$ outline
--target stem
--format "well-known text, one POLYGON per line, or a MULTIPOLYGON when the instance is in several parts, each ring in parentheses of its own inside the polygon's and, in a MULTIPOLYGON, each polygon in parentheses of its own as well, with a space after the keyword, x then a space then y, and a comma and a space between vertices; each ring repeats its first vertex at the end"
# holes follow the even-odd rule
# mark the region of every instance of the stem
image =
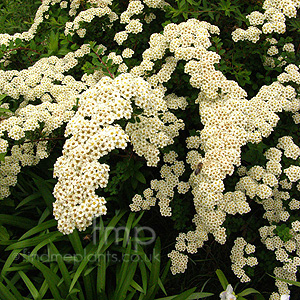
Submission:
POLYGON ((17 48, 11 49, 7 51, 4 52, 11 52, 17 50, 25 50, 32 51, 38 54, 40 54, 40 52, 32 49, 30 48, 23 47, 19 47, 17 48))
POLYGON ((99 57, 98 53, 93 50, 93 51, 96 55, 102 64, 104 65, 108 72, 111 78, 114 79, 114 75, 112 74, 107 66, 102 60, 100 56, 99 57))
POLYGON ((47 138, 39 139, 31 141, 26 141, 23 143, 31 143, 43 141, 47 141, 58 140, 65 140, 65 137, 58 137, 54 138, 47 138))

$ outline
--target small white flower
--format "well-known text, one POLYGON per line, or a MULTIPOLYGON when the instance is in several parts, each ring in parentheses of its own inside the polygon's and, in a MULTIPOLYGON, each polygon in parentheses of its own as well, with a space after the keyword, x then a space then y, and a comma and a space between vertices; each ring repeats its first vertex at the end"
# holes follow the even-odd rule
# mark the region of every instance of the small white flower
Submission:
POLYGON ((226 291, 223 291, 220 295, 220 299, 223 300, 236 300, 236 296, 234 294, 232 286, 229 284, 226 289, 226 291))
POLYGON ((279 300, 289 300, 290 299, 290 295, 281 295, 281 299, 279 300))

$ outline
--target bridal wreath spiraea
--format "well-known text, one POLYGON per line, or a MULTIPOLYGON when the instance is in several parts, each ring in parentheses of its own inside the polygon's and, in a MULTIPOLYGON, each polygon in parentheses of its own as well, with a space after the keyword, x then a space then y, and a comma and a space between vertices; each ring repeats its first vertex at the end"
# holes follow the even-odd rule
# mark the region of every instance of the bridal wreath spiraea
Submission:
MULTIPOLYGON (((149 35, 149 46, 138 59, 134 48, 126 44, 132 37, 150 28, 150 24, 156 17, 155 12, 163 9, 168 3, 162 0, 129 1, 128 7, 120 14, 113 12, 113 0, 87 0, 90 8, 81 10, 79 0, 43 0, 29 32, 0 35, 0 45, 9 46, 18 40, 29 41, 34 39, 38 28, 49 16, 48 11, 56 4, 63 10, 68 10, 69 21, 64 26, 64 34, 83 41, 88 32, 88 24, 98 17, 101 30, 114 30, 114 24, 118 22, 112 38, 118 45, 118 49, 110 49, 111 45, 81 43, 76 51, 68 53, 60 58, 53 56, 41 58, 29 68, 22 70, 0 70, 0 92, 20 102, 18 108, 0 123, 0 153, 7 153, 4 161, 0 161, 0 198, 9 197, 10 187, 16 185, 18 174, 24 166, 36 165, 40 160, 49 157, 49 141, 56 130, 65 127, 64 135, 66 139, 62 153, 54 165, 54 175, 58 180, 53 193, 56 199, 53 205, 53 212, 60 231, 69 235, 74 229, 85 230, 95 217, 106 214, 108 208, 100 190, 108 185, 110 166, 98 161, 115 149, 124 149, 130 144, 136 154, 144 159, 149 167, 157 167, 162 149, 172 144, 185 125, 185 120, 177 118, 176 112, 188 108, 188 101, 184 96, 179 97, 167 87, 180 64, 190 79, 189 83, 197 95, 193 104, 198 104, 202 130, 195 126, 196 133, 186 138, 187 157, 180 160, 174 150, 164 153, 163 164, 160 169, 161 178, 154 179, 142 195, 135 195, 130 206, 131 211, 148 210, 158 202, 162 216, 172 216, 171 202, 175 193, 184 194, 190 191, 195 210, 193 221, 196 230, 178 234, 175 249, 169 255, 172 261, 171 270, 173 274, 184 272, 187 267, 188 257, 184 252, 194 254, 204 245, 210 234, 221 244, 226 243, 226 229, 223 225, 227 215, 245 214, 250 212, 249 199, 256 201, 266 210, 263 216, 268 224, 258 230, 261 240, 268 250, 275 252, 276 258, 282 266, 274 268, 274 275, 285 279, 296 280, 297 269, 300 264, 300 224, 297 220, 292 222, 289 240, 283 242, 274 231, 274 223, 285 222, 291 217, 287 207, 292 211, 300 208, 300 200, 291 198, 288 191, 293 187, 300 190, 300 168, 295 161, 300 157, 300 148, 290 135, 283 135, 278 140, 278 145, 265 151, 266 165, 247 168, 241 165, 241 149, 248 143, 257 143, 270 136, 280 119, 278 113, 290 112, 296 125, 300 123, 300 104, 298 93, 300 78, 299 67, 295 64, 287 64, 285 56, 279 56, 278 42, 271 34, 283 34, 286 29, 286 18, 295 18, 300 1, 291 0, 265 1, 263 5, 264 12, 253 12, 247 17, 251 26, 247 30, 237 29, 231 35, 235 42, 245 40, 256 43, 265 35, 270 46, 264 64, 274 68, 276 63, 281 62, 276 66, 285 66, 284 71, 269 86, 262 86, 254 97, 247 99, 247 92, 236 82, 228 79, 215 67, 221 60, 220 55, 210 49, 212 36, 220 34, 220 28, 207 22, 191 19, 179 24, 169 23, 160 32, 149 35), (68 72, 78 65, 79 61, 96 49, 103 49, 98 58, 106 67, 101 58, 106 51, 117 71, 113 75, 108 68, 109 77, 99 69, 89 75, 83 74, 79 81, 68 72), (225 191, 224 178, 232 175, 237 166, 240 178, 232 192, 225 191), (43 139, 31 140, 28 135, 38 132, 43 139), (181 177, 187 169, 191 172, 187 183, 181 177), (283 156, 293 161, 286 167, 281 160, 283 156), (138 115, 133 111, 136 107, 142 112, 138 115)), ((259 262, 254 255, 256 248, 241 237, 236 240, 231 252, 232 270, 243 283, 250 280, 243 267, 254 266, 259 262)), ((279 293, 274 292, 269 299, 278 300, 280 295, 289 295, 288 283, 276 280, 279 293)), ((293 43, 287 43, 281 48, 288 53, 296 52, 293 43)), ((4 66, 9 66, 12 53, 7 52, 1 60, 4 66)), ((232 289, 222 293, 223 298, 232 293, 232 289)), ((9 109, 9 103, 3 103, 0 107, 9 109)))

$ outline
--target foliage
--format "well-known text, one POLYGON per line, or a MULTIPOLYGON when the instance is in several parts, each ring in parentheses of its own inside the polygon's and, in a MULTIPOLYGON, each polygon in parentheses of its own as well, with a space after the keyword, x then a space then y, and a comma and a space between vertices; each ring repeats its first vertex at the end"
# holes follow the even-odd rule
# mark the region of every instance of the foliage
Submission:
MULTIPOLYGON (((230 248, 238 237, 245 239, 249 248, 254 245, 259 264, 254 267, 253 261, 244 270, 253 280, 244 287, 235 286, 237 300, 255 293, 256 300, 273 295, 274 299, 290 288, 286 283, 297 285, 292 271, 283 278, 277 274, 285 263, 297 260, 299 208, 297 210, 300 177, 293 180, 293 172, 286 171, 300 166, 299 158, 285 149, 285 142, 279 143, 282 137, 291 137, 289 146, 299 152, 299 78, 282 79, 288 65, 299 65, 299 16, 285 18, 286 32, 260 33, 259 39, 251 42, 247 37, 234 40, 234 33, 240 28, 246 30, 251 24, 248 15, 254 11, 265 12, 262 1, 221 0, 217 1, 172 0, 151 6, 150 1, 143 1, 143 8, 135 15, 142 22, 143 30, 129 33, 122 43, 114 35, 125 30, 128 1, 83 1, 52 1, 44 14, 32 37, 23 39, 21 35, 10 40, 1 35, 0 56, 0 123, 22 116, 15 126, 24 126, 27 116, 24 112, 26 107, 44 107, 49 119, 39 116, 34 130, 24 130, 24 135, 17 138, 3 125, 1 131, 0 158, 1 194, 8 196, 0 201, 0 244, 1 262, 0 299, 153 299, 198 299, 214 295, 203 291, 219 291, 218 278, 225 292, 230 282, 238 282, 230 265, 233 254, 230 248), (246 125, 249 135, 233 149, 225 143, 236 143, 230 139, 221 142, 219 152, 228 150, 225 160, 235 151, 240 152, 236 163, 224 165, 224 190, 218 193, 240 203, 236 190, 242 193, 249 208, 246 214, 233 209, 222 200, 211 207, 199 208, 215 190, 200 183, 207 168, 206 157, 216 141, 208 140, 215 133, 205 130, 215 122, 223 122, 223 130, 230 129, 225 116, 231 107, 222 107, 224 114, 211 121, 212 115, 230 98, 220 85, 213 100, 206 91, 223 80, 229 85, 236 83, 236 98, 242 108, 246 98, 238 96, 242 86, 250 102, 243 112, 246 116, 255 115, 246 125), (208 69, 225 76, 218 81, 199 72, 200 84, 193 82, 194 73, 204 65, 188 72, 189 59, 183 56, 177 60, 174 69, 165 80, 161 71, 172 67, 166 61, 180 55, 167 46, 161 51, 158 37, 172 24, 181 24, 192 19, 203 21, 202 40, 209 39, 209 46, 203 47, 200 62, 206 54, 219 58, 208 69), (63 235, 56 202, 61 178, 71 177, 72 193, 84 188, 103 204, 98 227, 88 227, 84 233, 72 227, 70 235, 63 235), (108 166, 109 179, 104 183, 81 187, 84 177, 93 167, 88 168, 79 180, 72 172, 61 170, 58 162, 68 155, 68 143, 79 132, 80 139, 85 140, 114 126, 126 141, 124 147, 116 146, 109 140, 102 141, 90 152, 74 155, 77 164, 83 156, 101 167, 108 166), (98 88, 106 91, 97 98, 105 101, 100 105, 97 129, 84 132, 83 125, 71 130, 71 119, 76 121, 88 101, 84 97, 98 88), (268 162, 267 151, 274 148, 281 150, 280 173, 276 175, 277 184, 267 184, 268 162), (125 89, 117 95, 110 85, 107 90, 103 88, 107 82, 116 88, 117 79, 131 72, 133 96, 125 89), (197 218, 206 210, 225 214, 224 222, 217 218, 215 230, 205 230, 210 219, 197 218), (122 96, 130 107, 130 113, 116 117, 121 108, 107 110, 106 105, 111 105, 122 96), (166 102, 170 94, 173 102, 164 110, 159 106, 155 112, 141 102, 140 98, 152 104, 158 99, 166 102), (272 92, 280 85, 283 91, 277 108, 267 105, 266 110, 259 111, 264 104, 276 97, 272 92), (19 80, 19 74, 39 65, 41 61, 49 63, 47 71, 40 67, 35 78, 29 71, 19 80), (149 210, 157 201, 161 215, 170 217, 173 222, 158 218, 158 209, 140 214, 128 211, 149 210), (171 273, 182 273, 181 262, 185 260, 196 264, 193 269, 172 277, 171 273), (151 119, 148 138, 144 129, 137 138, 132 133, 151 119), (159 236, 148 245, 150 238, 143 230, 145 223, 159 236), (119 18, 103 9, 101 17, 88 17, 103 6, 110 8, 119 18), (8 164, 17 164, 21 171, 6 176, 8 164), (256 192, 241 184, 246 177, 257 187, 256 192), (152 161, 146 157, 154 148, 159 159, 152 161), (274 282, 267 274, 273 272, 280 294, 274 291, 274 282), (263 186, 269 193, 267 198, 257 192, 263 186), (175 247, 176 251, 171 263, 166 257, 175 247), (16 162, 12 157, 19 151, 23 158, 16 162), (188 185, 187 191, 180 192, 179 183, 188 185), (104 150, 95 160, 90 153, 104 150), (270 246, 270 240, 274 238, 281 246, 270 246), (177 256, 180 252, 189 252, 196 256, 177 256), (137 199, 137 207, 132 204, 135 195, 144 195, 137 199), (167 158, 173 151, 177 154, 173 161, 167 158), (209 190, 204 198, 199 196, 204 188, 209 190), (142 238, 135 236, 136 229, 141 229, 142 238), (150 144, 156 145, 143 152, 143 147, 150 144), (195 231, 203 240, 193 240, 195 231), (126 48, 132 49, 133 54, 123 54, 126 48), (279 257, 284 249, 287 259, 279 257), (193 282, 187 287, 183 287, 184 282, 193 282), (104 121, 107 112, 111 120, 104 121), (252 133, 262 132, 260 138, 252 133), (66 107, 56 105, 69 102, 66 107), (155 59, 145 59, 152 54, 155 59), (224 273, 232 276, 227 280, 224 273), (124 229, 119 236, 119 227, 124 229), (145 92, 147 83, 151 87, 145 92)), ((26 31, 39 20, 32 17, 44 1, 3 1, 0 5, 0 32, 11 34, 26 31)), ((93 120, 96 103, 91 95, 91 108, 87 108, 82 118, 86 124, 93 120)), ((234 108, 237 118, 242 110, 238 105, 234 108)), ((66 203, 61 210, 69 210, 66 203)), ((81 170, 79 163, 74 169, 81 170)))

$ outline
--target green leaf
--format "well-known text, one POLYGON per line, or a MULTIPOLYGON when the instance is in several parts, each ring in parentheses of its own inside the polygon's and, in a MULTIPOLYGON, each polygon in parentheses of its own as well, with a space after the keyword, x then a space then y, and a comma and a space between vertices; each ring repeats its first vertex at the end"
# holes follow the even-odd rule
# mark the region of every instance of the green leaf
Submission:
POLYGON ((300 287, 300 282, 298 282, 291 280, 284 279, 272 276, 273 275, 268 274, 269 276, 273 278, 287 283, 300 287))
POLYGON ((25 239, 44 230, 52 227, 56 227, 57 225, 57 221, 54 219, 47 221, 36 226, 25 233, 25 234, 20 237, 20 241, 25 239))
POLYGON ((58 287, 57 287, 60 280, 60 278, 50 269, 42 263, 37 260, 33 257, 23 254, 21 254, 25 259, 36 267, 36 268, 42 272, 45 279, 46 280, 50 290, 55 300, 63 300, 61 297, 58 287))
POLYGON ((250 294, 259 294, 261 293, 256 290, 252 288, 248 288, 244 290, 241 292, 237 294, 240 296, 246 296, 250 294))
POLYGON ((1 95, 0 96, 0 103, 2 103, 2 101, 7 95, 8 94, 3 94, 1 95))
POLYGON ((3 300, 17 300, 16 296, 15 298, 14 296, 0 281, 0 299, 3 300))
POLYGON ((153 249, 151 264, 150 272, 150 276, 148 284, 148 289, 147 296, 144 300, 153 299, 159 287, 158 283, 159 281, 160 268, 161 256, 160 258, 161 246, 160 240, 161 239, 157 238, 155 245, 153 249))
POLYGON ((94 257, 96 248, 96 246, 92 246, 94 247, 88 252, 86 256, 84 256, 82 260, 75 273, 70 286, 69 289, 69 293, 70 293, 78 280, 81 274, 85 269, 85 268, 90 260, 94 257))
POLYGON ((196 287, 189 290, 182 293, 174 298, 172 299, 175 300, 186 300, 188 296, 189 297, 196 289, 196 288, 196 287))
POLYGON ((16 242, 13 244, 7 247, 6 250, 18 249, 23 248, 35 246, 42 242, 48 241, 47 242, 53 241, 58 237, 62 236, 62 233, 61 233, 57 231, 56 232, 52 232, 35 237, 29 239, 16 242))
POLYGON ((145 294, 145 290, 137 283, 133 280, 132 281, 130 285, 136 290, 144 294, 145 294))
POLYGON ((2 276, 7 284, 7 285, 11 291, 12 291, 14 295, 17 299, 18 300, 24 300, 24 298, 20 293, 16 287, 13 282, 9 281, 6 277, 2 276))
POLYGON ((1 241, 5 240, 9 240, 10 238, 10 237, 9 233, 8 233, 6 228, 4 226, 0 226, 0 239, 1 241))
POLYGON ((223 272, 219 269, 218 270, 217 268, 216 273, 221 284, 224 290, 226 290, 227 287, 229 283, 228 282, 223 272))
POLYGON ((40 295, 38 291, 32 282, 28 277, 23 271, 20 271, 18 272, 20 276, 23 280, 31 294, 34 300, 36 300, 41 299, 40 295))
POLYGON ((38 177, 33 179, 45 202, 47 206, 52 213, 53 210, 53 204, 55 201, 55 199, 48 187, 46 182, 42 178, 37 176, 38 177))
POLYGON ((0 214, 0 224, 6 224, 20 228, 25 229, 30 229, 36 225, 36 223, 30 219, 23 217, 16 216, 3 214, 0 214))
POLYGON ((39 192, 35 192, 37 193, 34 193, 25 198, 17 205, 16 209, 17 209, 33 200, 37 199, 41 197, 41 193, 39 192))
POLYGON ((146 291, 147 289, 148 278, 146 269, 145 264, 143 261, 140 261, 139 264, 139 268, 141 273, 142 279, 143 291, 146 291))
POLYGON ((97 272, 97 289, 99 293, 103 293, 105 292, 106 274, 106 255, 101 255, 100 258, 99 264, 97 272))
POLYGON ((6 157, 7 152, 3 153, 0 153, 0 161, 4 161, 5 159, 5 155, 6 157))
POLYGON ((136 189, 138 185, 138 182, 136 178, 132 177, 131 178, 131 183, 133 190, 137 190, 136 189))
POLYGON ((126 296, 128 292, 129 288, 132 283, 134 277, 138 262, 137 260, 131 261, 130 259, 126 261, 124 259, 121 269, 121 281, 117 281, 116 295, 117 296, 112 299, 121 299, 119 300, 125 299, 126 296))
MULTIPOLYGON (((193 300, 209 297, 215 295, 212 293, 201 292, 197 293, 194 293, 189 296, 186 298, 184 299, 189 300, 193 300)), ((174 296, 170 296, 162 298, 154 299, 157 300, 173 300, 177 297, 175 294, 174 296)))
POLYGON ((19 251, 20 253, 22 249, 16 249, 18 250, 13 250, 8 257, 5 262, 4 266, 2 268, 1 273, 2 278, 8 270, 8 269, 15 260, 19 254, 19 251))
POLYGON ((83 249, 82 244, 80 238, 78 234, 78 231, 75 229, 72 234, 69 234, 68 237, 76 254, 83 254, 83 249))
POLYGON ((140 171, 136 171, 135 174, 135 178, 140 182, 144 184, 146 184, 146 180, 144 176, 140 171))
POLYGON ((58 50, 58 44, 59 36, 57 32, 56 34, 53 30, 52 32, 51 30, 48 42, 48 51, 52 53, 56 53, 58 50))

